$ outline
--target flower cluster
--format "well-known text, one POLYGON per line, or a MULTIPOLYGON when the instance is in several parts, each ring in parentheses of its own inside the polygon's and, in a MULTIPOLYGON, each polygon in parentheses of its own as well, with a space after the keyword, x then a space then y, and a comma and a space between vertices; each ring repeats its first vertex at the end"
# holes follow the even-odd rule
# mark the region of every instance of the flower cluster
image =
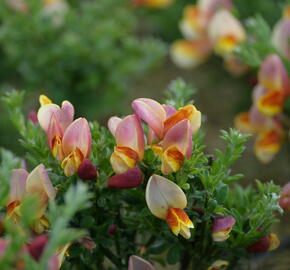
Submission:
POLYGON ((182 33, 185 39, 176 41, 173 44, 170 51, 171 57, 174 63, 181 68, 190 69, 195 67, 205 61, 213 50, 224 59, 226 69, 232 73, 238 75, 242 74, 248 69, 234 53, 235 48, 241 44, 246 38, 246 34, 242 24, 231 14, 233 7, 231 0, 199 0, 196 5, 190 5, 185 7, 183 17, 179 25, 182 33))
POLYGON ((257 134, 255 145, 255 152, 258 159, 265 163, 271 161, 280 148, 284 138, 283 119, 282 111, 286 99, 289 95, 290 87, 288 75, 286 70, 281 60, 278 55, 274 54, 268 56, 264 61, 260 68, 258 76, 258 83, 255 87, 253 92, 252 99, 253 104, 249 112, 245 112, 238 115, 235 120, 235 125, 240 131, 250 133, 257 134))
MULTIPOLYGON (((88 160, 91 152, 91 147, 92 141, 90 129, 88 122, 85 118, 79 118, 74 121, 74 107, 69 101, 63 101, 61 107, 52 103, 50 99, 43 95, 40 95, 40 102, 41 106, 36 116, 41 127, 47 135, 47 142, 53 156, 61 162, 61 166, 64 170, 65 176, 71 176, 79 170, 81 164, 85 162, 84 167, 92 167, 88 160)), ((94 179, 96 175, 93 174, 94 179)))
POLYGON ((140 98, 132 101, 132 107, 136 113, 122 119, 115 117, 110 118, 108 125, 111 132, 114 136, 117 144, 111 157, 111 164, 116 174, 123 173, 130 168, 134 168, 143 158, 145 146, 145 134, 141 122, 142 119, 148 126, 148 130, 146 138, 146 145, 151 148, 159 157, 161 161, 161 172, 165 175, 178 171, 181 167, 185 158, 190 158, 192 153, 192 134, 196 133, 200 127, 201 121, 201 113, 192 105, 188 105, 183 107, 178 110, 171 106, 163 105, 154 100, 145 98, 140 98))

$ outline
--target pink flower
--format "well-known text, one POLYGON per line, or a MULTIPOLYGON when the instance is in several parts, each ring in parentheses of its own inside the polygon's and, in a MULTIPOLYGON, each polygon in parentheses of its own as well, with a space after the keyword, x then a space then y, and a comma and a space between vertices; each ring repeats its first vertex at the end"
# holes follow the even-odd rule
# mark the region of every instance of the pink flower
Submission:
POLYGON ((231 216, 226 216, 228 217, 223 217, 215 218, 213 223, 212 230, 212 234, 213 240, 217 242, 221 242, 225 241, 230 237, 230 233, 232 229, 236 222, 236 220, 231 216))
POLYGON ((290 182, 286 184, 283 188, 280 194, 280 199, 279 201, 280 207, 287 211, 289 211, 290 209, 290 182))

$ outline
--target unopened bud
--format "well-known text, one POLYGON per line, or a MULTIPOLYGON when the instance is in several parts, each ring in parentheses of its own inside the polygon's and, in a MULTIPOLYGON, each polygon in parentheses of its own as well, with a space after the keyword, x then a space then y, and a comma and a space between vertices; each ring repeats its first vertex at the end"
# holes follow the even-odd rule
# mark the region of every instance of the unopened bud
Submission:
POLYGON ((92 180, 97 178, 98 176, 98 172, 94 165, 87 159, 85 159, 80 165, 77 172, 79 177, 84 180, 92 180))
POLYGON ((133 169, 129 169, 124 173, 115 175, 108 179, 108 186, 109 188, 118 189, 126 189, 133 188, 138 186, 142 183, 143 179, 143 175, 142 171, 138 168, 131 168, 133 169))

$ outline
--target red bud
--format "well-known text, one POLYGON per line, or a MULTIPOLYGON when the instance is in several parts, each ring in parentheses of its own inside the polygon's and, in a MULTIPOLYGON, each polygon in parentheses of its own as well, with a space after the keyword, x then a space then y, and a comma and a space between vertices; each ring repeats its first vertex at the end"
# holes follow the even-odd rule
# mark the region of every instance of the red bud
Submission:
POLYGON ((32 110, 30 111, 29 111, 28 115, 28 119, 32 121, 34 125, 37 125, 38 124, 38 120, 36 111, 32 110))
POLYGON ((280 243, 279 239, 276 234, 271 234, 273 233, 266 235, 259 240, 248 247, 247 246, 247 251, 251 253, 257 253, 269 251, 276 249, 279 245, 280 243))
POLYGON ((94 166, 89 160, 85 159, 80 165, 77 172, 79 177, 84 180, 89 180, 96 179, 98 176, 98 172, 96 168, 94 166))
POLYGON ((114 235, 116 233, 117 227, 115 224, 113 224, 109 226, 107 231, 110 235, 114 235))
POLYGON ((142 183, 143 179, 143 175, 142 171, 138 168, 130 168, 132 169, 128 169, 125 173, 115 175, 108 179, 108 186, 109 188, 118 189, 122 189, 133 188, 138 186, 142 183))
POLYGON ((48 237, 45 233, 44 235, 37 236, 31 243, 27 245, 27 247, 28 251, 33 258, 37 261, 39 261, 43 252, 48 241, 48 237))

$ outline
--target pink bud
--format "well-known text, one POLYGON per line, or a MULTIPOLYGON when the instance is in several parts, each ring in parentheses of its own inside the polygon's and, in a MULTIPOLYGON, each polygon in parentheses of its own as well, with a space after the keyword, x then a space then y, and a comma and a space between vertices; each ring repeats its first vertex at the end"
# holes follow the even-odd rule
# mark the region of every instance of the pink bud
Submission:
POLYGON ((98 172, 97 170, 91 162, 87 159, 85 159, 80 165, 77 172, 79 177, 84 180, 89 180, 96 179, 98 176, 98 172))
POLYGON ((38 236, 29 244, 27 246, 28 251, 33 258, 37 261, 39 261, 45 248, 48 241, 48 236, 45 234, 38 236))
POLYGON ((28 118, 31 122, 32 121, 33 124, 36 125, 38 124, 37 112, 34 110, 30 110, 28 114, 28 118))
POLYGON ((271 234, 273 233, 266 235, 259 240, 248 247, 247 246, 247 251, 251 253, 257 253, 269 251, 276 249, 279 245, 280 243, 279 239, 276 234, 271 234))
POLYGON ((280 197, 279 203, 281 208, 283 208, 285 210, 289 211, 290 209, 290 182, 284 186, 281 192, 280 197))
POLYGON ((130 168, 132 169, 128 169, 125 173, 115 175, 108 179, 108 188, 119 189, 133 188, 138 186, 142 183, 143 179, 143 175, 142 171, 138 168, 130 168))
POLYGON ((93 251, 96 247, 96 243, 89 237, 85 237, 81 238, 77 241, 90 252, 94 252, 93 251))
POLYGON ((236 220, 231 216, 226 216, 228 217, 215 218, 212 229, 212 236, 214 241, 220 242, 224 241, 228 239, 230 235, 229 235, 232 229, 236 222, 236 220))
POLYGON ((117 226, 115 224, 111 224, 108 228, 107 232, 109 233, 107 234, 114 235, 115 234, 117 230, 117 226))

